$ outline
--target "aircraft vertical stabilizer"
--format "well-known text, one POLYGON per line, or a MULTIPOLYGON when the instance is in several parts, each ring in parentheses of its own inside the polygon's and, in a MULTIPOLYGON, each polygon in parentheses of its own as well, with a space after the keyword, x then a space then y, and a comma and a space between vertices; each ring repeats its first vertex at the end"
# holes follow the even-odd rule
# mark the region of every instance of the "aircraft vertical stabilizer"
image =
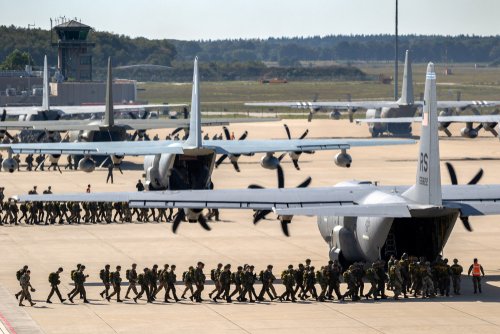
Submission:
POLYGON ((43 80, 43 87, 42 106, 42 110, 47 112, 50 108, 49 99, 49 82, 48 73, 47 56, 45 55, 44 59, 43 80))
POLYGON ((413 85, 412 74, 412 68, 411 63, 410 54, 409 50, 406 51, 405 60, 404 71, 401 96, 397 103, 400 105, 413 105, 414 103, 413 85))
POLYGON ((439 149, 438 126, 436 89, 436 76, 433 63, 429 63, 427 69, 425 87, 422 125, 421 127, 420 148, 417 169, 416 184, 406 191, 403 196, 420 204, 429 205, 442 206, 441 180, 440 175, 440 158, 439 149))
POLYGON ((107 81, 106 86, 106 101, 104 117, 103 124, 106 126, 113 126, 114 124, 113 98, 112 89, 112 82, 111 57, 108 57, 107 81))
POLYGON ((202 148, 201 119, 201 110, 200 105, 199 86, 198 63, 198 58, 196 57, 194 61, 193 79, 192 96, 190 116, 190 120, 189 135, 184 145, 190 148, 202 148))

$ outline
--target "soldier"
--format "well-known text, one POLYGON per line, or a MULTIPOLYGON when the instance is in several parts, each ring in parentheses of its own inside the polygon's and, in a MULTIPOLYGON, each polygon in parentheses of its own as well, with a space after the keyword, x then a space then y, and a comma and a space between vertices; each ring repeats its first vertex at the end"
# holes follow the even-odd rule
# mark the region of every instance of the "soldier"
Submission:
POLYGON ((401 274, 401 266, 399 260, 396 260, 393 265, 389 268, 389 282, 393 289, 394 295, 394 299, 398 301, 400 295, 402 291, 402 286, 403 280, 401 274))
POLYGON ((201 303, 202 301, 201 294, 204 289, 204 286, 206 278, 205 274, 203 273, 204 263, 202 262, 198 262, 197 267, 195 270, 194 275, 194 282, 196 286, 196 290, 194 294, 194 298, 196 302, 201 303))
POLYGON ((318 297, 318 301, 323 302, 325 301, 328 285, 327 279, 328 273, 328 272, 325 266, 322 266, 316 273, 316 280, 320 286, 321 290, 320 294, 318 297))
POLYGON ((27 169, 25 170, 29 171, 32 171, 33 167, 33 160, 34 162, 33 154, 28 154, 26 158, 25 159, 26 165, 27 163, 27 169))
POLYGON ((153 301, 151 298, 149 287, 150 281, 149 283, 150 276, 149 272, 149 268, 144 268, 144 272, 138 275, 138 282, 141 286, 141 290, 137 296, 133 298, 133 299, 135 303, 137 303, 137 299, 140 299, 144 293, 146 293, 147 301, 147 303, 152 303, 153 301))
POLYGON ((183 272, 182 279, 185 285, 185 287, 184 291, 181 296, 182 299, 186 299, 185 295, 188 290, 191 292, 190 300, 193 301, 194 290, 193 289, 194 271, 194 267, 190 266, 187 271, 183 272))
POLYGON ((86 193, 90 193, 91 191, 91 186, 89 183, 86 189, 86 193))
POLYGON ((121 266, 116 266, 116 271, 110 274, 110 281, 113 287, 114 291, 106 298, 109 302, 114 295, 118 296, 117 297, 117 302, 122 303, 120 302, 124 302, 120 299, 121 286, 121 282, 122 280, 120 276, 121 266))
POLYGON ((42 171, 44 171, 44 169, 45 155, 40 154, 40 155, 37 156, 35 160, 37 164, 37 167, 36 165, 35 170, 40 169, 42 171))
POLYGON ((434 298, 435 296, 435 290, 433 281, 432 276, 432 270, 430 266, 430 262, 426 261, 422 266, 421 264, 421 271, 420 269, 422 280, 422 297, 423 299, 428 298, 434 298))
POLYGON ((294 271, 295 277, 294 276, 296 287, 295 285, 294 296, 298 294, 296 293, 299 292, 298 295, 299 298, 305 298, 305 296, 303 296, 304 292, 304 276, 305 268, 304 266, 301 262, 298 266, 298 269, 294 271), (300 288, 300 293, 299 291, 300 288))
POLYGON ((32 286, 30 282, 30 270, 26 270, 20 279, 20 284, 22 288, 22 291, 21 296, 19 302, 19 306, 24 306, 24 304, 22 304, 23 300, 25 299, 29 301, 31 306, 33 306, 37 304, 32 301, 30 291, 33 292, 37 291, 32 287, 32 286))
POLYGON ((136 185, 136 187, 137 191, 141 192, 145 190, 145 188, 143 184, 140 179, 139 179, 136 185))
POLYGON ((337 297, 339 301, 342 299, 342 295, 340 291, 340 277, 342 270, 341 266, 340 265, 337 260, 332 261, 329 261, 328 275, 327 279, 329 288, 327 298, 330 300, 334 299, 333 298, 333 293, 334 291, 337 297))
POLYGON ((168 264, 164 264, 164 269, 159 271, 157 275, 159 278, 159 283, 160 283, 156 290, 155 295, 155 299, 156 297, 156 296, 163 288, 167 289, 168 272, 169 266, 168 264))
MULTIPOLYGON (((28 267, 26 264, 25 266, 16 272, 16 278, 20 284, 21 285, 20 280, 21 280, 21 277, 25 274, 28 269, 28 267)), ((22 286, 21 286, 21 290, 17 293, 16 292, 15 296, 17 300, 22 294, 23 293, 22 286)))
POLYGON ((404 253, 401 258, 400 263, 400 269, 402 280, 402 292, 404 296, 404 298, 408 298, 407 291, 408 293, 411 287, 411 283, 409 269, 409 264, 410 262, 407 254, 405 253, 404 253))
POLYGON ((111 178, 111 183, 112 185, 114 181, 113 177, 113 173, 114 165, 112 161, 107 165, 108 172, 106 182, 107 184, 111 178))
POLYGON ((304 278, 305 290, 300 299, 305 300, 307 295, 307 292, 311 292, 313 298, 317 299, 318 301, 318 297, 315 285, 316 283, 315 270, 314 272, 315 268, 314 266, 309 266, 306 264, 309 268, 304 271, 304 278))
POLYGON ((70 274, 70 278, 74 283, 74 288, 67 294, 68 298, 69 299, 71 295, 77 291, 78 289, 78 288, 75 282, 76 276, 76 274, 80 269, 82 265, 81 264, 77 264, 76 269, 72 270, 70 274))
POLYGON ((387 297, 385 294, 385 283, 387 279, 387 276, 384 268, 384 264, 385 264, 383 260, 381 260, 377 262, 377 267, 376 265, 377 270, 378 282, 377 281, 378 295, 379 293, 381 299, 387 299, 387 297))
POLYGON ((360 297, 356 294, 358 293, 356 276, 355 278, 353 271, 355 270, 355 266, 351 265, 343 274, 343 279, 344 281, 347 285, 347 289, 346 293, 342 296, 342 301, 343 299, 344 301, 345 297, 350 297, 352 301, 356 301, 360 299, 360 297))
POLYGON ((277 298, 276 293, 273 286, 273 282, 275 279, 275 277, 272 272, 273 267, 272 265, 268 265, 266 270, 262 272, 261 278, 262 284, 262 288, 257 299, 257 300, 262 301, 264 301, 264 294, 267 293, 271 301, 277 298))
POLYGON ((216 269, 212 269, 210 275, 211 279, 214 283, 215 287, 213 291, 209 293, 209 298, 212 298, 212 296, 215 292, 218 295, 220 292, 221 288, 219 280, 223 265, 222 263, 219 263, 216 269))
POLYGON ((256 278, 254 272, 254 266, 250 264, 244 274, 244 281, 242 294, 240 296, 240 300, 244 301, 246 293, 248 292, 249 298, 252 303, 256 300, 257 300, 257 296, 254 287, 255 280, 256 278))
POLYGON ((84 303, 89 303, 89 302, 86 298, 86 293, 85 289, 84 284, 86 280, 89 276, 84 274, 85 266, 81 264, 80 270, 78 270, 75 274, 75 278, 76 290, 73 294, 69 296, 69 301, 74 304, 73 299, 79 292, 81 296, 82 297, 84 301, 84 303))
POLYGON ((440 287, 441 295, 443 295, 443 291, 448 298, 449 296, 451 281, 451 274, 452 276, 451 268, 448 264, 448 260, 446 257, 443 261, 442 265, 440 282, 441 286, 440 287))
POLYGON ((32 187, 34 188, 27 193, 30 195, 35 195, 39 194, 37 192, 37 187, 36 185, 32 187))
POLYGON ((242 283, 242 279, 244 275, 243 268, 242 266, 237 266, 237 271, 232 273, 231 276, 231 280, 233 284, 234 282, 235 287, 234 291, 230 294, 230 298, 231 298, 236 295, 238 295, 237 300, 241 300, 239 298, 242 292, 242 287, 241 289, 242 283))
POLYGON ((155 300, 156 299, 155 297, 158 289, 158 285, 157 284, 159 276, 158 273, 158 265, 156 264, 155 263, 149 273, 150 275, 150 291, 151 299, 155 300))
POLYGON ((280 302, 282 302, 284 298, 288 299, 290 298, 292 302, 296 302, 295 296, 293 288, 295 284, 295 274, 293 269, 293 265, 289 265, 287 270, 283 272, 281 277, 283 282, 283 284, 285 287, 285 291, 279 298, 280 302))
POLYGON ((169 272, 167 272, 166 283, 167 285, 165 289, 165 303, 167 303, 168 302, 169 294, 171 291, 174 298, 175 302, 181 301, 177 298, 175 285, 177 280, 176 277, 175 271, 176 267, 175 265, 172 265, 169 272))
MULTIPOLYGON (((389 259, 387 263, 387 268, 388 270, 394 265, 396 260, 395 255, 392 254, 389 259)), ((387 286, 387 290, 392 290, 391 282, 389 279, 387 286)))
POLYGON ((368 280, 371 286, 369 291, 368 292, 365 296, 366 299, 372 298, 370 297, 373 296, 374 300, 378 300, 378 292, 377 283, 379 279, 378 275, 377 274, 376 263, 372 263, 372 266, 366 270, 366 277, 368 280))
POLYGON ((220 287, 219 291, 215 297, 213 298, 214 302, 217 302, 217 299, 221 298, 225 298, 228 303, 232 302, 230 298, 231 273, 230 268, 231 270, 231 265, 227 263, 224 267, 224 270, 220 273, 219 278, 219 287, 220 287))
POLYGON ((453 265, 450 268, 452 275, 453 290, 455 295, 460 295, 461 285, 461 275, 463 271, 463 267, 462 266, 458 264, 458 259, 455 258, 453 261, 453 265))
POLYGON ((469 268, 468 272, 468 276, 470 276, 472 271, 472 278, 474 290, 474 294, 476 294, 478 290, 480 292, 478 293, 482 293, 481 284, 481 274, 483 278, 485 276, 483 268, 478 262, 478 258, 474 258, 473 263, 469 268))
POLYGON ((133 262, 132 267, 132 268, 127 270, 126 273, 126 279, 128 280, 129 284, 125 297, 125 299, 130 299, 128 296, 131 290, 134 292, 137 297, 138 293, 136 286, 137 282, 137 273, 136 269, 137 265, 133 262))
POLYGON ((58 270, 57 271, 50 274, 48 280, 51 286, 51 290, 47 298, 46 302, 50 304, 52 303, 50 300, 54 293, 56 293, 62 304, 66 300, 62 298, 62 297, 60 292, 58 288, 58 286, 60 283, 60 275, 63 271, 63 268, 58 268, 58 270))
POLYGON ((72 155, 67 155, 66 160, 67 158, 67 163, 64 168, 65 170, 69 168, 71 171, 73 168, 73 166, 72 155))
POLYGON ((110 265, 108 264, 106 265, 105 265, 104 269, 101 269, 99 276, 104 286, 104 290, 100 293, 101 298, 104 298, 104 294, 106 299, 108 298, 109 294, 109 290, 111 286, 110 279, 111 274, 110 271, 110 265))

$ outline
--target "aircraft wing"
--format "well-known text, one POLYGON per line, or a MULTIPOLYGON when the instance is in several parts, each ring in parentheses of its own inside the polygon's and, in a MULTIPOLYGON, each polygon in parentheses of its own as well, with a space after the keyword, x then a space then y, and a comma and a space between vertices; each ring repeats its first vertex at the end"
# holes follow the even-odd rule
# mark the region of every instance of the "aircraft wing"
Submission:
POLYGON ((0 144, 0 149, 7 149, 16 154, 70 154, 93 155, 127 155, 131 156, 150 155, 165 153, 179 154, 183 154, 182 142, 176 141, 158 140, 160 141, 137 141, 107 142, 81 142, 43 143, 31 143, 9 144, 0 144))
POLYGON ((442 185, 443 199, 443 206, 460 209, 462 216, 474 216, 485 215, 500 214, 500 185, 442 185))
POLYGON ((296 101, 294 102, 259 102, 245 103, 245 106, 264 107, 284 107, 302 109, 328 108, 335 109, 377 109, 385 107, 392 108, 400 107, 396 101, 340 101, 318 102, 302 102, 296 101))
POLYGON ((242 141, 234 140, 207 140, 203 142, 205 148, 209 148, 214 150, 219 154, 247 154, 256 153, 279 152, 288 152, 292 151, 296 152, 324 150, 348 149, 352 147, 363 146, 376 146, 395 145, 412 144, 416 141, 407 139, 301 139, 293 140, 246 140, 242 141))
MULTIPOLYGON (((470 122, 475 123, 491 123, 500 122, 500 115, 457 115, 453 116, 438 116, 438 122, 447 123, 461 122, 464 123, 470 122)), ((356 119, 356 123, 403 123, 422 122, 422 117, 406 117, 384 118, 376 118, 356 119)))

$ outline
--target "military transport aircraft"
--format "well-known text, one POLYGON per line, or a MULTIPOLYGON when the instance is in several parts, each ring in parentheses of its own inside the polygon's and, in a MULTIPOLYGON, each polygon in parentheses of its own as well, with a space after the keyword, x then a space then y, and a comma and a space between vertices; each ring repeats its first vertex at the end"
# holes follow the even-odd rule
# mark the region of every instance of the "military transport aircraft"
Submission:
MULTIPOLYGON (((51 107, 50 105, 49 78, 48 73, 47 56, 44 57, 43 84, 42 106, 19 106, 5 107, 3 108, 6 112, 8 116, 17 116, 19 121, 35 121, 58 120, 64 116, 103 113, 106 107, 102 105, 76 106, 63 106, 51 107)), ((174 107, 184 107, 188 104, 118 104, 114 106, 115 112, 123 112, 140 110, 163 109, 174 107)))
MULTIPOLYGON (((360 261, 372 261, 385 257, 390 253, 400 256, 405 253, 432 259, 442 251, 459 217, 465 228, 471 231, 469 216, 500 214, 500 185, 476 185, 482 175, 482 170, 466 185, 458 185, 454 168, 447 164, 453 185, 441 185, 436 90, 436 76, 433 63, 428 64, 426 76, 422 128, 418 158, 415 184, 411 186, 378 186, 370 182, 358 181, 343 182, 332 187, 316 188, 303 188, 309 183, 305 181, 299 189, 259 189, 255 186, 249 189, 225 190, 201 190, 119 193, 95 193, 90 196, 82 194, 38 195, 21 195, 16 198, 21 201, 127 201, 131 207, 166 208, 176 207, 193 212, 205 208, 221 208, 258 210, 254 216, 254 223, 272 211, 279 216, 284 233, 288 235, 288 226, 294 215, 318 216, 318 224, 320 232, 329 247, 331 259, 338 259, 344 264, 360 261)), ((284 186, 281 180, 280 188, 284 186)))
MULTIPOLYGON (((17 166, 12 154, 34 153, 47 154, 81 154, 87 156, 79 162, 79 168, 90 173, 95 169, 95 163, 89 155, 120 156, 129 155, 144 156, 144 167, 146 182, 150 190, 161 190, 208 189, 212 187, 211 177, 215 162, 216 154, 224 154, 234 156, 245 154, 265 153, 260 162, 264 168, 281 170, 279 158, 274 156, 275 152, 299 152, 325 150, 340 150, 335 159, 336 164, 343 167, 349 167, 353 159, 346 151, 353 146, 376 146, 414 143, 414 140, 396 140, 338 139, 298 139, 276 140, 203 140, 201 130, 201 118, 198 67, 197 57, 194 62, 192 97, 189 133, 188 138, 184 141, 172 141, 164 140, 144 142, 87 142, 65 143, 40 143, 4 144, 0 145, 0 149, 8 149, 9 157, 2 162, 3 169, 13 173, 17 166)), ((204 228, 208 227, 200 210, 186 210, 186 214, 189 220, 200 222, 204 228)), ((107 197, 108 202, 117 198, 107 197)))
MULTIPOLYGON (((404 74, 403 78, 401 97, 396 101, 340 101, 286 102, 259 102, 245 103, 246 106, 304 108, 310 110, 309 121, 311 120, 314 113, 321 110, 332 109, 331 118, 338 118, 339 113, 338 110, 348 110, 349 119, 353 122, 353 113, 359 109, 366 110, 366 120, 359 120, 359 122, 368 123, 370 132, 374 138, 384 133, 402 136, 410 136, 412 132, 411 124, 412 120, 408 118, 414 117, 417 110, 423 107, 423 101, 414 101, 412 72, 410 53, 407 49, 405 57, 404 74), (385 122, 385 119, 402 118, 399 120, 385 122)), ((456 119, 446 119, 446 116, 452 116, 453 110, 461 111, 469 108, 492 107, 500 105, 500 101, 467 101, 437 101, 437 109, 442 109, 439 129, 445 132, 449 137, 452 134, 446 128, 453 122, 467 122, 466 127, 461 132, 462 136, 473 138, 477 135, 477 131, 482 128, 488 131, 496 126, 481 117, 475 118, 471 116, 472 121, 456 119), (472 127, 468 122, 476 122, 482 125, 476 128, 472 127)))

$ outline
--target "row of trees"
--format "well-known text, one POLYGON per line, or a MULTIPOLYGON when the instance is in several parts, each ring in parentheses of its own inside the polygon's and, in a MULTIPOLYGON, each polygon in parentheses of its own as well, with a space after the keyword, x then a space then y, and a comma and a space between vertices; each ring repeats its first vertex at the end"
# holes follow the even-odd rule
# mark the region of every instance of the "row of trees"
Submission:
MULTIPOLYGON (((313 61, 317 60, 370 61, 392 60, 394 56, 394 35, 357 35, 349 36, 337 35, 339 36, 280 38, 246 40, 242 39, 230 40, 184 41, 172 40, 177 50, 177 59, 190 59, 197 55, 202 59, 214 61, 275 61, 285 64, 301 60, 313 61)), ((412 51, 413 60, 417 62, 426 62, 431 60, 438 62, 493 62, 500 59, 500 36, 483 37, 479 36, 428 36, 407 35, 399 37, 400 51, 400 60, 404 60, 404 50, 408 49, 412 51)))

